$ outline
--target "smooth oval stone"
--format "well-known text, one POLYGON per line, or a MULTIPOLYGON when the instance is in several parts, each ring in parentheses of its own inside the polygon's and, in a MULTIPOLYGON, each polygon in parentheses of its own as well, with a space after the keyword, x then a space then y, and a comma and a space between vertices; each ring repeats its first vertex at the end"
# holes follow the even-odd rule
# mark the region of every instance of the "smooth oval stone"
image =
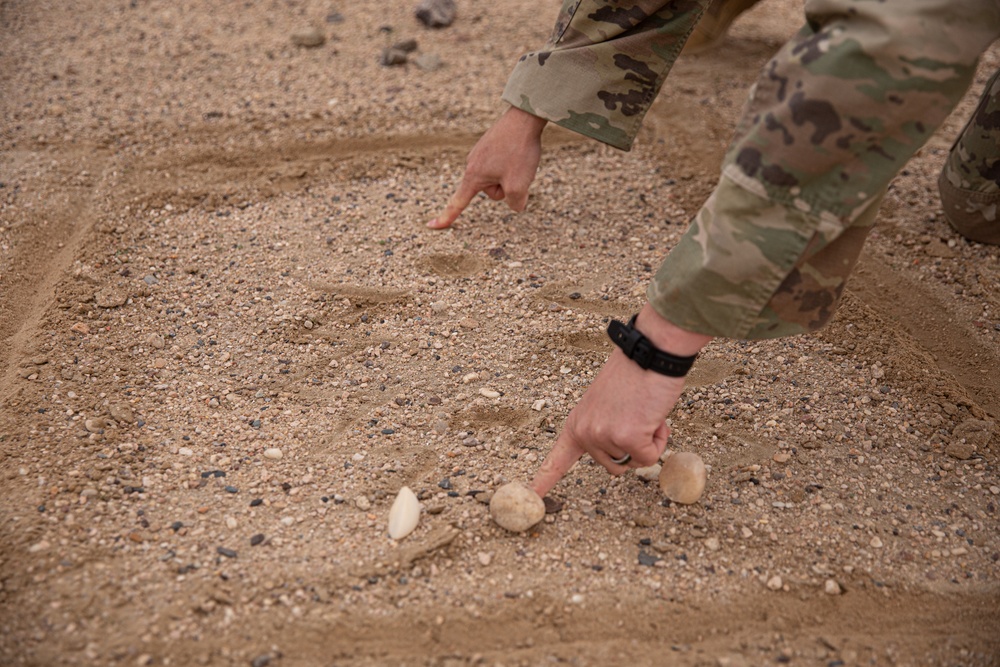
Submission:
POLYGON ((420 513, 420 504, 414 492, 408 487, 403 486, 400 490, 389 512, 388 531, 390 538, 398 540, 405 537, 415 529, 419 521, 420 513))
POLYGON ((677 452, 668 457, 662 465, 659 477, 660 487, 665 496, 674 502, 682 504, 692 504, 698 501, 704 490, 707 477, 707 470, 700 456, 692 452, 677 452))
POLYGON ((520 482, 511 482, 501 487, 494 493, 490 503, 490 513, 494 521, 503 528, 513 532, 523 532, 541 521, 545 515, 545 505, 542 499, 528 486, 520 482))

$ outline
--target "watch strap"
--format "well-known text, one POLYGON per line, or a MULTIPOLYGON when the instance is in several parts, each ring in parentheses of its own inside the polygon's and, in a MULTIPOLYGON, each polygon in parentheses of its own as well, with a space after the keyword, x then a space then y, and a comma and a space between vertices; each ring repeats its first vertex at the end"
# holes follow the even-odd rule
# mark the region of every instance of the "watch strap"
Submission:
POLYGON ((626 356, 644 369, 653 371, 671 377, 683 377, 687 374, 697 358, 697 354, 685 357, 674 355, 659 349, 645 336, 634 327, 638 315, 633 315, 627 325, 615 319, 609 323, 607 332, 612 342, 623 350, 626 356))

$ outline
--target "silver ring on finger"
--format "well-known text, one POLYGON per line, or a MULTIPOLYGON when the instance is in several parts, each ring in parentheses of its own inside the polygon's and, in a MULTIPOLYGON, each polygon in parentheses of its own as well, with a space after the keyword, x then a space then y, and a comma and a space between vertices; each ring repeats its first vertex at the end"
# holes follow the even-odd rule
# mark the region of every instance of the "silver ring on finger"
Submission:
POLYGON ((631 459, 631 455, 627 453, 618 459, 612 458, 611 459, 612 462, 618 465, 624 465, 628 463, 631 459))

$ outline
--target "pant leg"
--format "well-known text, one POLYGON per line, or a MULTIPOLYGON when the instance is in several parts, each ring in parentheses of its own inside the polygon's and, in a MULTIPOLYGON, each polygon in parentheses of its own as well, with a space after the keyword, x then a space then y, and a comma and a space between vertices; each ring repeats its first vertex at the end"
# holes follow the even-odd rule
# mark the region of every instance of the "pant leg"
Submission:
POLYGON ((993 244, 1000 244, 1000 138, 1000 69, 987 83, 979 104, 950 151, 939 178, 939 187, 944 213, 951 225, 960 233, 971 240, 993 244))
POLYGON ((686 329, 710 335, 737 338, 767 338, 807 332, 823 326, 833 313, 890 181, 939 126, 965 93, 974 75, 978 57, 1000 33, 1000 5, 993 0, 807 0, 805 27, 767 64, 759 77, 724 163, 719 184, 675 249, 666 257, 646 295, 663 317, 686 329))

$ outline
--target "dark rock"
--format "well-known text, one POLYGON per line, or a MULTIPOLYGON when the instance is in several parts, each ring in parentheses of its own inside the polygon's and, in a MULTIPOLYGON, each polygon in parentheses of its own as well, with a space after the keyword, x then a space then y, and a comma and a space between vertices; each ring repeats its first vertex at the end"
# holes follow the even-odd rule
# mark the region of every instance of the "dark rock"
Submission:
POLYGON ((392 47, 388 47, 381 53, 380 64, 387 67, 403 65, 407 62, 408 56, 407 52, 392 47))
POLYGON ((217 553, 222 556, 229 558, 236 558, 238 553, 234 550, 224 547, 217 547, 217 553))
POLYGON ((438 28, 450 26, 456 18, 457 8, 454 0, 421 0, 416 10, 415 14, 417 19, 426 26, 432 28, 438 28))
MULTIPOLYGON (((417 50, 418 44, 416 39, 410 38, 410 39, 399 41, 392 45, 391 49, 396 49, 408 54, 417 50)), ((388 342, 383 342, 383 349, 387 349, 389 345, 388 342)))
POLYGON ((654 566, 658 561, 662 560, 662 558, 646 552, 640 551, 638 555, 638 564, 646 566, 654 566))

